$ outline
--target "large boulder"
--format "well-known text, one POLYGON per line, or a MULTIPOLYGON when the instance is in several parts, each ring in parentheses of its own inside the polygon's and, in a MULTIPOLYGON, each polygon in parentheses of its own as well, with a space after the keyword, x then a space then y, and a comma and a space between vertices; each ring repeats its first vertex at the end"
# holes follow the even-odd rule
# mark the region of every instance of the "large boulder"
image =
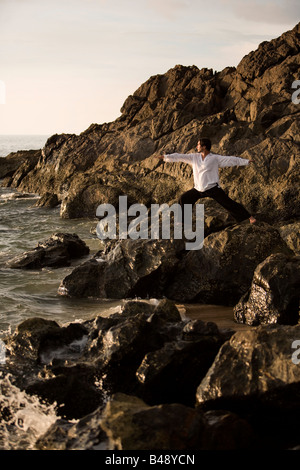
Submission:
POLYGON ((258 446, 263 449, 272 448, 282 448, 298 444, 300 440, 299 430, 300 408, 299 404, 300 390, 299 348, 300 326, 266 325, 244 331, 236 332, 221 348, 206 376, 199 385, 196 396, 198 406, 204 410, 213 410, 220 409, 235 412, 252 426, 257 436, 258 446))
POLYGON ((183 240, 148 240, 143 239, 135 240, 127 239, 121 241, 105 255, 99 258, 94 258, 75 268, 61 283, 58 290, 59 294, 74 297, 85 297, 92 296, 104 298, 131 298, 137 296, 144 298, 148 296, 161 298, 169 277, 179 260, 180 252, 184 247, 183 240))
POLYGON ((199 250, 190 251, 178 264, 165 291, 167 297, 180 302, 195 302, 228 305, 234 305, 250 287, 256 266, 272 253, 282 252, 287 254, 291 253, 275 228, 263 223, 252 225, 248 223, 233 226, 219 232, 211 234, 205 238, 203 248, 199 250))
POLYGON ((284 324, 297 324, 299 319, 300 272, 300 257, 289 257, 281 253, 270 255, 270 256, 260 264, 259 264, 255 270, 251 287, 234 308, 234 318, 236 322, 253 325, 273 323, 284 324))

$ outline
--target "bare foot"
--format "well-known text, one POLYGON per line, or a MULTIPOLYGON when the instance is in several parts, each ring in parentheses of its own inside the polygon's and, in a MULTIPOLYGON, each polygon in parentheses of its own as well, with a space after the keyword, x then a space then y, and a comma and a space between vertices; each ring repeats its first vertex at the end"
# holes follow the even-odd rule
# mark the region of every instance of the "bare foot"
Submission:
POLYGON ((249 219, 250 223, 253 224, 257 221, 256 220, 252 215, 249 219))

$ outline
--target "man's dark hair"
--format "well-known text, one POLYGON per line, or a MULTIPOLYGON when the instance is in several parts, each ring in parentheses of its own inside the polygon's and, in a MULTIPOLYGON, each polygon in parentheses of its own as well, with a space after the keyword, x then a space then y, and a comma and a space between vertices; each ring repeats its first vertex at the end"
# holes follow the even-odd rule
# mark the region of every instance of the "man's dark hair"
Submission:
POLYGON ((201 144, 201 145, 205 146, 208 151, 211 149, 211 143, 210 139, 206 138, 201 138, 199 139, 201 144))

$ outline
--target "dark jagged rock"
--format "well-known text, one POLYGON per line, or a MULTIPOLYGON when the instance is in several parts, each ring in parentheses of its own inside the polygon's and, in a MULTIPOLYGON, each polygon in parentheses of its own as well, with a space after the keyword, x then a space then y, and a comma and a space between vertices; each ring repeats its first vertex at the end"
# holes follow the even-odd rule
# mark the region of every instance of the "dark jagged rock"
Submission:
POLYGON ((39 199, 35 205, 38 207, 47 207, 52 208, 56 207, 59 203, 59 200, 56 194, 51 193, 47 192, 48 193, 43 194, 43 196, 39 199))
POLYGON ((135 240, 127 239, 121 241, 105 255, 99 259, 91 259, 76 268, 62 281, 58 292, 62 295, 77 297, 82 297, 92 296, 104 298, 131 298, 137 296, 145 298, 148 296, 162 298, 168 278, 173 271, 179 259, 179 254, 184 248, 183 240, 147 240, 143 239, 135 240))
POLYGON ((58 292, 62 295, 78 297, 92 296, 105 298, 158 297, 166 296, 171 299, 182 302, 218 303, 223 305, 227 304, 234 305, 250 287, 255 267, 270 254, 275 252, 292 253, 276 230, 267 224, 253 225, 243 224, 229 227, 219 232, 213 233, 205 238, 203 248, 199 250, 185 251, 185 242, 181 240, 122 240, 110 249, 107 254, 103 254, 100 259, 92 259, 76 267, 61 283, 58 292))
MULTIPOLYGON (((104 409, 101 407, 75 423, 62 419, 57 420, 36 442, 35 448, 41 450, 157 450, 174 448, 182 450, 230 450, 249 449, 253 448, 254 438, 253 431, 248 423, 235 414, 227 411, 209 411, 203 414, 197 410, 177 404, 173 404, 151 407, 136 397, 119 393, 114 395, 104 409)), ((183 456, 180 463, 184 463, 183 456)))
POLYGON ((259 264, 255 270, 251 287, 234 308, 234 318, 236 322, 254 325, 273 323, 294 325, 298 323, 299 317, 300 273, 300 257, 288 257, 281 253, 270 256, 260 264, 259 264))
POLYGON ((82 324, 71 324, 67 327, 60 327, 56 322, 35 318, 22 322, 14 334, 7 337, 5 341, 8 353, 5 369, 14 379, 14 383, 28 393, 36 395, 51 403, 55 402, 60 405, 59 414, 69 419, 82 417, 99 407, 108 395, 119 392, 145 397, 151 404, 170 403, 175 396, 178 403, 193 406, 198 383, 205 375, 220 347, 228 338, 228 334, 222 334, 214 324, 198 324, 182 321, 179 312, 173 303, 167 300, 156 303, 150 303, 139 301, 130 301, 125 303, 120 312, 106 317, 97 317, 82 324), (173 354, 166 354, 170 348, 173 354))
POLYGON ((68 266, 71 264, 71 260, 79 258, 89 254, 89 247, 75 234, 71 234, 57 233, 52 235, 49 239, 39 243, 35 249, 25 252, 17 256, 6 263, 7 267, 15 269, 40 269, 43 267, 51 267, 56 268, 64 266, 68 266))
POLYGON ((252 226, 246 223, 227 228, 219 232, 212 234, 205 238, 203 249, 190 251, 178 264, 164 294, 171 299, 183 302, 192 302, 209 303, 225 305, 234 305, 250 287, 254 271, 257 265, 272 253, 282 252, 287 254, 291 253, 277 230, 266 224, 259 224, 252 226))
POLYGON ((265 325, 242 332, 237 332, 221 348, 206 376, 199 385, 197 392, 197 404, 203 410, 228 410, 237 414, 252 426, 257 437, 257 448, 266 449, 282 449, 298 444, 300 436, 298 426, 300 415, 300 409, 299 405, 300 389, 299 346, 295 348, 295 342, 300 336, 300 326, 265 325))
POLYGON ((137 397, 117 394, 113 398, 107 405, 101 421, 101 426, 105 431, 109 439, 111 447, 115 446, 117 450, 188 450, 200 448, 205 428, 205 421, 201 415, 193 408, 189 408, 179 404, 168 404, 151 407, 137 397))
POLYGON ((6 158, 0 158, 0 179, 7 178, 11 177, 10 181, 11 186, 13 181, 21 182, 20 178, 11 178, 17 172, 23 167, 27 172, 31 170, 37 163, 39 159, 41 154, 41 150, 31 150, 25 151, 19 151, 14 153, 10 153, 6 158))
POLYGON ((106 406, 100 424, 108 436, 110 448, 115 448, 119 450, 199 450, 227 450, 250 449, 253 443, 253 432, 248 423, 232 413, 228 412, 202 413, 198 410, 175 403, 150 406, 136 397, 117 393, 106 406))
POLYGON ((45 434, 38 438, 35 447, 38 450, 107 450, 106 440, 107 442, 107 436, 103 429, 101 428, 100 423, 102 416, 103 409, 101 407, 96 409, 93 413, 89 414, 75 423, 64 419, 59 419, 47 430, 45 434))

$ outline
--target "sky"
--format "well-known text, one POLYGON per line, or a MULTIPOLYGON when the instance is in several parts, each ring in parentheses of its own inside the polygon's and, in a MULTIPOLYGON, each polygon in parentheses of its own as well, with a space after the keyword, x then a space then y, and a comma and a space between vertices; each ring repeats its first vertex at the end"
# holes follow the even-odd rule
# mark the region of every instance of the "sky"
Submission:
POLYGON ((0 0, 0 134, 49 135, 57 133, 80 133, 93 123, 111 122, 121 115, 120 110, 126 98, 151 76, 165 73, 177 64, 188 66, 195 65, 200 69, 205 67, 220 71, 227 66, 237 66, 243 56, 256 49, 261 42, 275 38, 296 25, 300 16, 300 0, 92 0, 0 0))

